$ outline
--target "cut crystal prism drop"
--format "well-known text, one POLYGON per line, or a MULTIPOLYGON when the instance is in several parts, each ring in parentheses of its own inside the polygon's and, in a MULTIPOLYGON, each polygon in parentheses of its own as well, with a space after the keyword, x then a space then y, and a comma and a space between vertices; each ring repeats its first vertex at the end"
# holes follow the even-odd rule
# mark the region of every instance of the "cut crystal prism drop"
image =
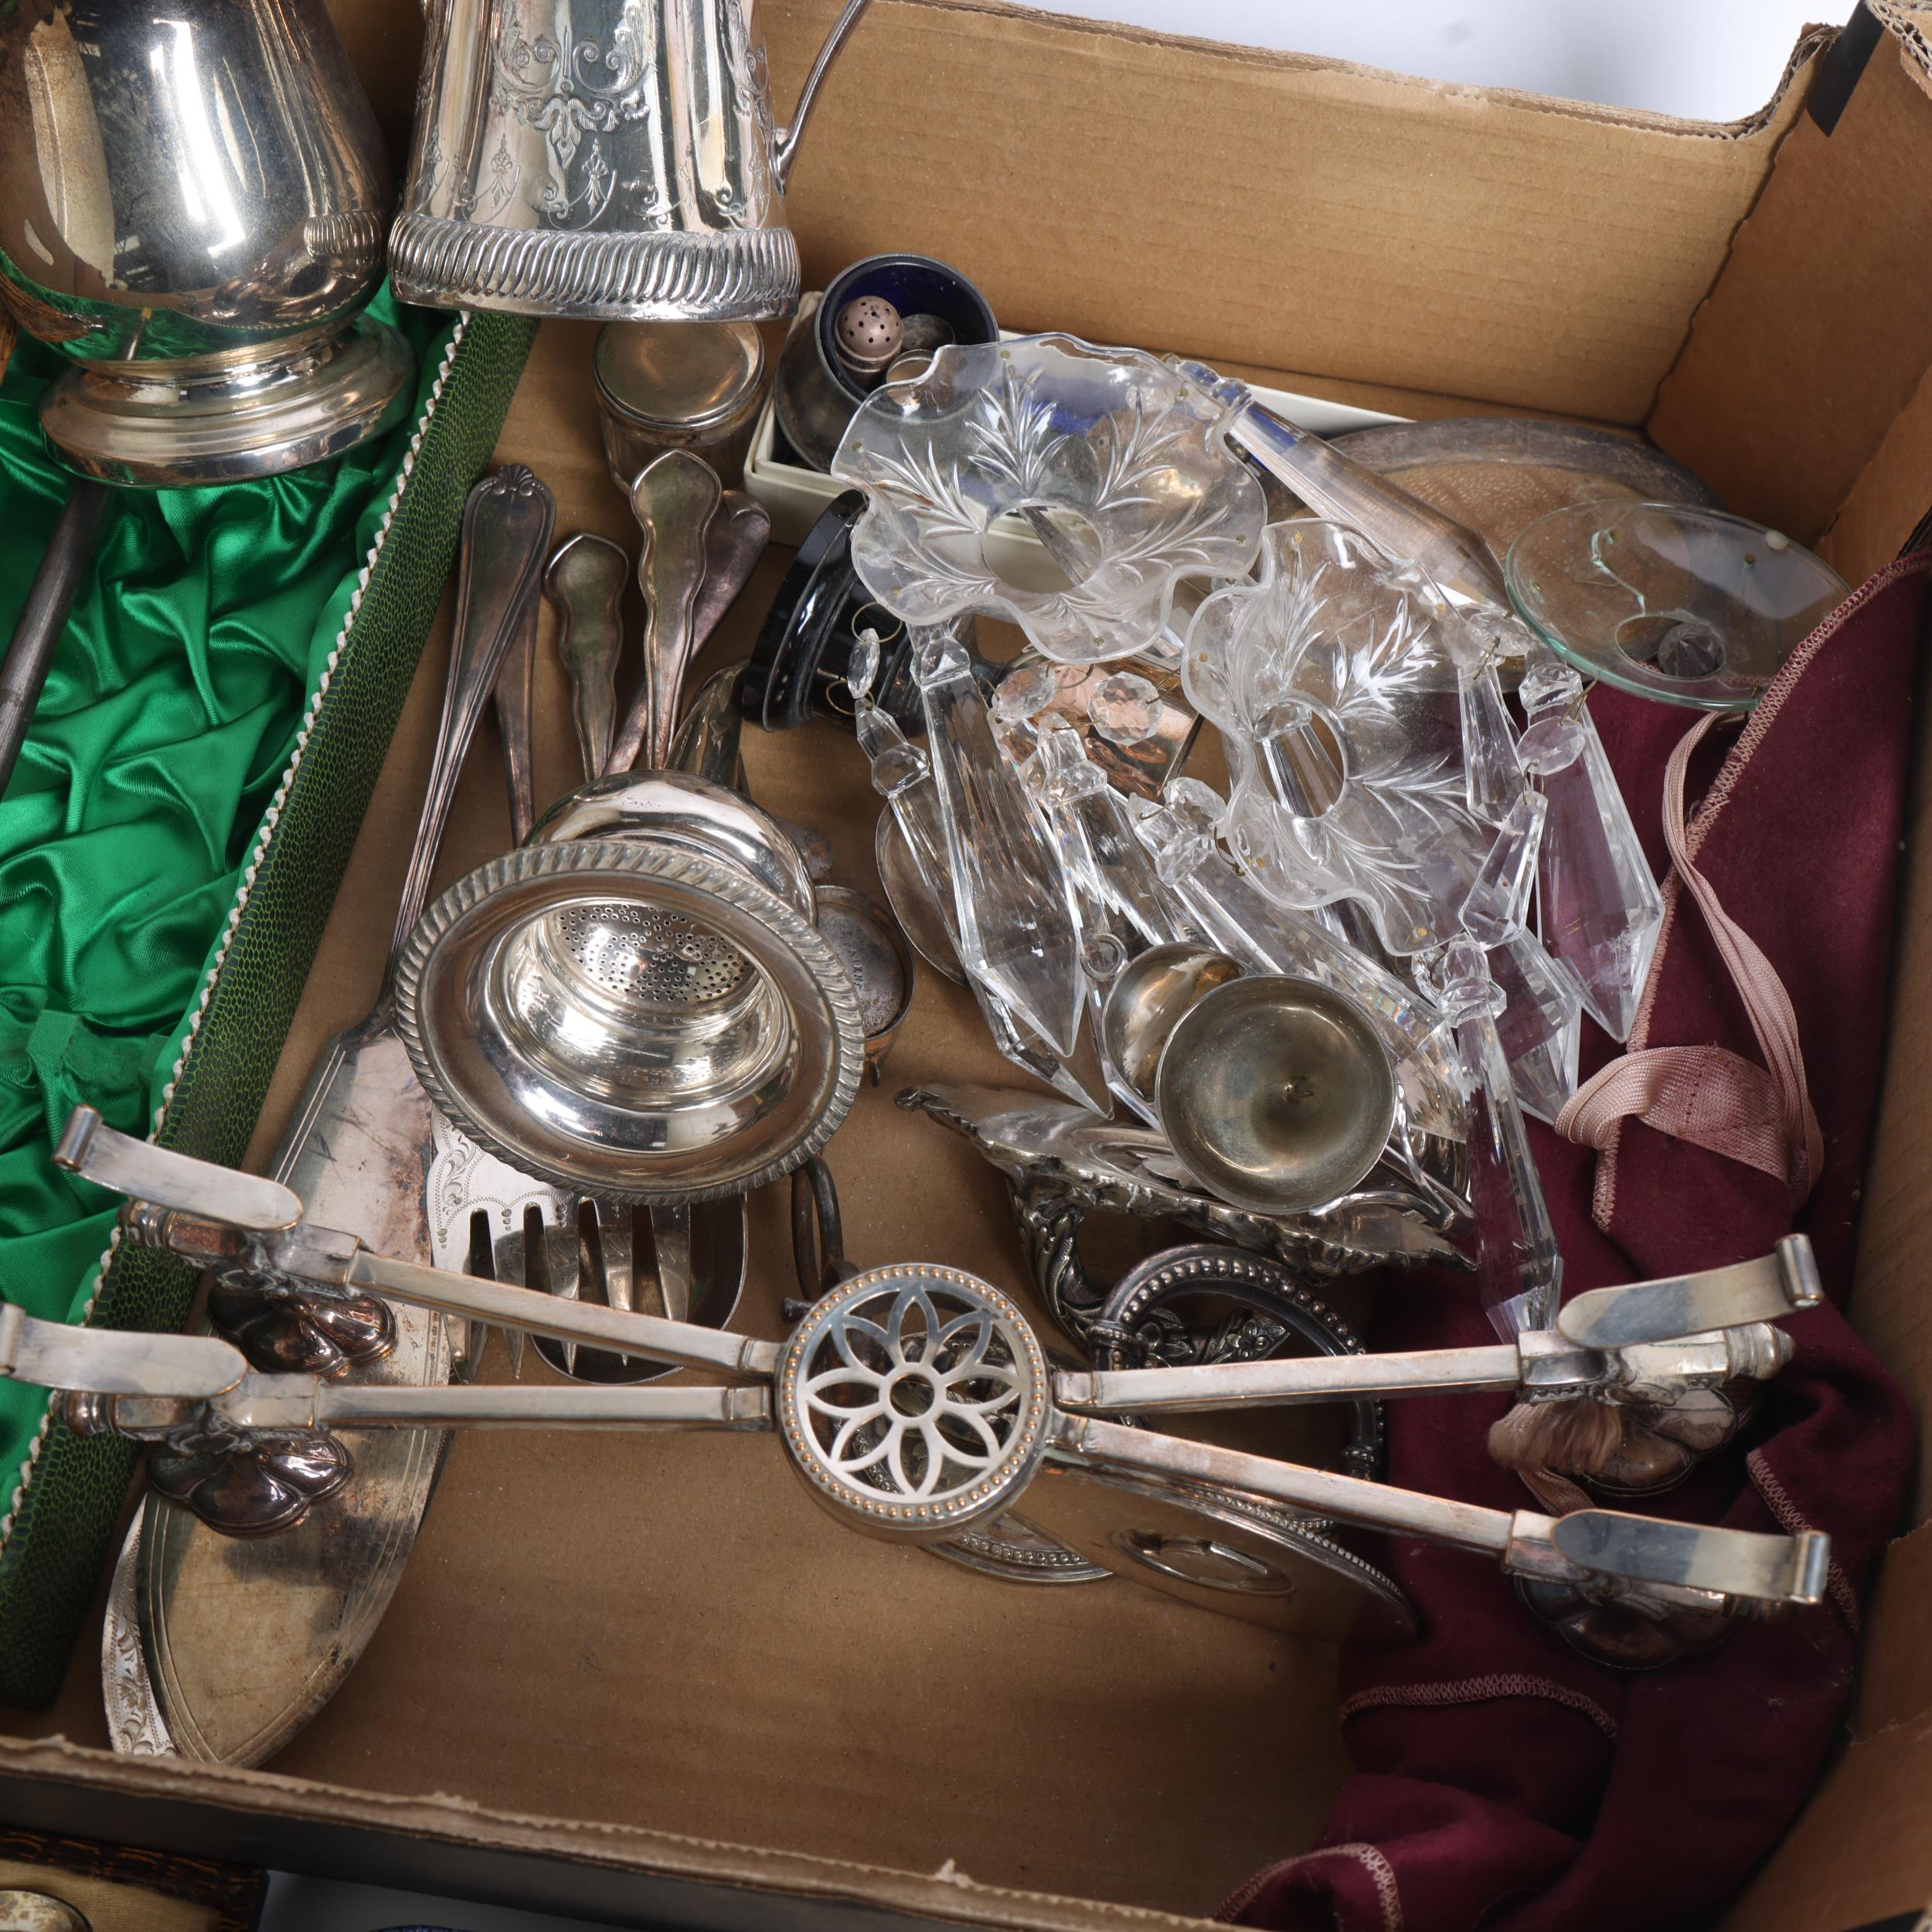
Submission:
POLYGON ((963 964, 1008 1004, 1015 1016, 1063 1058, 1075 1050, 1084 996, 1079 922, 1061 853, 1032 805, 1019 774, 996 740, 987 705, 973 679, 968 655, 956 628, 916 628, 914 670, 925 712, 931 772, 941 807, 963 964))
MULTIPOLYGON (((1111 927, 1124 922, 1141 946, 1204 939, 1195 920, 1162 877, 1147 848, 1136 835, 1127 801, 1088 757, 1079 733, 1066 726, 1053 725, 1039 735, 1036 760, 1037 794, 1053 822, 1077 885, 1100 922, 1111 927)), ((1083 923, 1087 924, 1088 905, 1082 904, 1083 923)))
POLYGON ((1490 978, 1483 950, 1472 940, 1458 939, 1418 968, 1428 978, 1454 1039, 1468 1104, 1469 1193, 1475 1222, 1476 1261, 1481 1303, 1493 1326, 1503 1338, 1553 1325, 1559 1301, 1562 1260, 1495 1022, 1505 998, 1490 978))
POLYGON ((1498 945, 1515 933, 1526 929, 1547 803, 1540 794, 1526 787, 1512 805, 1462 907, 1463 930, 1486 947, 1498 945))
POLYGON ((1110 1090, 1133 1111, 1154 1124, 1145 1099, 1113 1060, 1100 1019, 1106 990, 1129 958, 1154 944, 1204 942, 1203 937, 1177 896, 1162 881, 1149 852, 1135 835, 1126 803, 1090 757, 1080 733, 1066 725, 1050 723, 1037 735, 1029 764, 1029 786, 1058 838, 1075 893, 1083 940, 1082 961, 1095 1047, 1103 1078, 1110 1090))
POLYGON ((1034 1034, 992 993, 969 976, 968 982, 998 1049, 1009 1061, 1053 1087, 1064 1097, 1102 1118, 1109 1116, 1112 1111, 1105 1100, 1091 1094, 1064 1059, 1034 1034))
POLYGON ((1490 975, 1508 1002, 1496 1022, 1519 1103, 1526 1111, 1552 1124, 1578 1085, 1582 1004, 1567 975, 1559 971, 1533 933, 1520 930, 1487 951, 1490 975))
MULTIPOLYGON (((854 699, 855 731, 870 764, 872 782, 894 814, 906 846, 944 925, 955 953, 963 961, 943 815, 925 751, 907 740, 897 723, 869 695, 876 664, 876 645, 870 662, 863 659, 863 636, 849 681, 854 699)), ((1096 1100, 1060 1056, 1050 1048, 968 967, 967 982, 981 1010, 995 1044, 1005 1057, 1078 1104, 1104 1115, 1110 1110, 1096 1100)))
POLYGON ((1549 804, 1539 862, 1537 905, 1539 935, 1552 957, 1574 983, 1587 1011, 1617 1041, 1628 1039, 1662 926, 1664 903, 1586 705, 1577 673, 1553 660, 1539 658, 1525 675, 1520 694, 1529 722, 1522 743, 1522 761, 1549 804))
POLYGON ((1476 668, 1458 665, 1458 686, 1468 805, 1477 817, 1497 823, 1503 820, 1525 788, 1514 732, 1495 662, 1486 656, 1476 668))

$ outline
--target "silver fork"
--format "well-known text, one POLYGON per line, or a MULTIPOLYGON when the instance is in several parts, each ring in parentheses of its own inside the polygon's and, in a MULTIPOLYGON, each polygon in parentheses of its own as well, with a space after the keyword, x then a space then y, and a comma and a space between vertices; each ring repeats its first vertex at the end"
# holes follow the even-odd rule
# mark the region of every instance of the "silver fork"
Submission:
MULTIPOLYGON (((497 1236, 484 1257, 489 1265, 470 1270, 510 1284, 538 1287, 562 1300, 600 1301, 611 1308, 682 1321, 689 1318, 693 1299, 692 1210, 686 1206, 655 1206, 648 1210, 655 1265, 640 1268, 632 1208, 624 1202, 557 1196, 556 1208, 532 1199, 524 1205, 521 1222, 497 1236)), ((571 1378, 602 1382, 642 1380, 666 1372, 662 1366, 638 1358, 587 1350, 581 1362, 577 1344, 566 1339, 537 1342, 544 1358, 571 1378)), ((734 1245, 727 1223, 744 1215, 743 1200, 733 1199, 702 1207, 709 1250, 723 1250, 726 1277, 734 1245)), ((708 1281, 702 1313, 722 1325, 736 1302, 729 1281, 708 1281), (715 1302, 710 1291, 726 1290, 715 1302)))

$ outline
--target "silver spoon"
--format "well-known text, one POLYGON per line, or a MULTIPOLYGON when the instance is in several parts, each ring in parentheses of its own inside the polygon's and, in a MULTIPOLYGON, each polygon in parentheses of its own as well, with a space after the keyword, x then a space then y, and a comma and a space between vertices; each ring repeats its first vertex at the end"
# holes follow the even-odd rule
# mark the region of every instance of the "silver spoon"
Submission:
POLYGON ((668 760, 675 731, 677 701, 695 645, 695 607, 707 571, 706 538, 723 498, 719 481, 707 464, 687 451, 673 450, 657 458, 641 471, 632 485, 631 505, 645 539, 638 577, 649 611, 644 646, 642 762, 652 769, 662 769, 668 760))
POLYGON ((523 602, 513 617, 510 628, 511 641, 495 685, 495 702, 505 753, 512 845, 522 845, 535 822, 534 775, 532 726, 534 673, 538 618, 537 586, 533 580, 523 602))
MULTIPOLYGON (((746 586, 769 543, 770 518, 762 506, 740 491, 724 492, 705 538, 706 571, 691 620, 691 640, 687 660, 701 649, 746 586)), ((639 689, 621 723, 604 768, 606 774, 628 771, 644 757, 650 690, 648 682, 639 689)))
POLYGON ((621 600, 630 567, 628 556, 619 546, 591 534, 580 532, 567 539, 553 556, 544 579, 544 591, 560 614, 557 651, 571 684, 574 722, 587 781, 600 776, 608 767, 616 729, 616 673, 622 641, 621 600))

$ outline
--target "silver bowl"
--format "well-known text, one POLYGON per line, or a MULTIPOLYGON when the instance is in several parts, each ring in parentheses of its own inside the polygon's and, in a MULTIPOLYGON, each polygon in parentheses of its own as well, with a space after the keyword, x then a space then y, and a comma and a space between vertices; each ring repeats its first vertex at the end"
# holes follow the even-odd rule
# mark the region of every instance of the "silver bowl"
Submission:
POLYGON ((1312 980, 1257 975, 1230 980, 1195 1000, 1172 1029, 1160 1053, 1156 1088, 1158 1116, 1173 1150, 1189 1172, 1220 1199, 1253 1212, 1284 1216, 1316 1209, 1349 1193, 1379 1161, 1394 1125, 1396 1100, 1393 1068, 1386 1049, 1362 1011, 1346 997, 1312 980))

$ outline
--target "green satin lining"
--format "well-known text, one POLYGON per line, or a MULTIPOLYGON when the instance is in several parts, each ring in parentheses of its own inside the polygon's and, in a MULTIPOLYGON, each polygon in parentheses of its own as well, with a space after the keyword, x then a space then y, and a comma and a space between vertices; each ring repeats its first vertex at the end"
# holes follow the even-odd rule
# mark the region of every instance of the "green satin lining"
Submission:
MULTIPOLYGON (((90 1291, 117 1202, 52 1167, 50 1145, 72 1105, 85 1100, 124 1131, 148 1132, 227 920, 260 821, 291 757, 301 719, 335 642, 442 356, 451 318, 393 304, 386 288, 370 312, 400 327, 420 359, 415 404, 394 430, 332 462, 269 481, 213 490, 117 493, 105 520, 93 571, 75 603, 20 760, 0 806, 0 1294, 43 1318, 74 1318, 90 1291)), ((68 478, 48 459, 36 422, 39 396, 63 365, 52 351, 22 338, 0 383, 0 636, 9 635, 65 498, 68 478)), ((0 1473, 17 1470, 44 1409, 43 1392, 0 1382, 0 1473)))

